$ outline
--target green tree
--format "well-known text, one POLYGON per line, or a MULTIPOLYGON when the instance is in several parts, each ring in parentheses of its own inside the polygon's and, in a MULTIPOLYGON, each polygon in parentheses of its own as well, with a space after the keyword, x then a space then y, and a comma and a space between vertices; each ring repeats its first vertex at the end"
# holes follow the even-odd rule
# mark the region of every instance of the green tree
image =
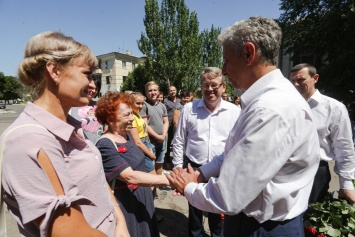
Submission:
POLYGON ((9 100, 17 99, 23 97, 21 96, 23 89, 22 85, 21 85, 16 77, 10 76, 5 76, 1 71, 0 74, 0 99, 8 101, 9 100))
POLYGON ((142 93, 144 96, 145 92, 145 84, 150 81, 154 79, 150 77, 149 76, 146 69, 143 65, 138 65, 133 71, 128 74, 127 79, 122 85, 120 90, 123 91, 129 90, 134 91, 138 91, 142 93))
POLYGON ((293 55, 294 64, 305 62, 315 65, 319 72, 320 78, 317 87, 324 90, 326 94, 328 94, 341 100, 345 100, 349 99, 348 94, 349 90, 355 90, 355 59, 355 4, 354 0, 281 0, 281 8, 284 12, 278 19, 283 30, 284 35, 283 46, 286 52, 293 55))
POLYGON ((221 28, 215 28, 212 24, 211 30, 209 31, 205 29, 202 33, 203 37, 203 46, 202 44, 203 51, 203 64, 206 66, 217 67, 221 68, 222 66, 222 48, 219 46, 217 38, 218 36, 221 32, 221 28))
POLYGON ((199 23, 195 12, 190 12, 183 0, 162 0, 160 10, 157 0, 146 0, 145 11, 146 14, 144 19, 145 33, 142 32, 140 40, 138 40, 138 46, 141 52, 145 54, 146 58, 145 66, 150 78, 153 78, 160 86, 161 90, 167 91, 168 86, 172 85, 176 86, 178 90, 196 91, 199 87, 199 74, 204 67, 206 63, 215 63, 215 61, 221 61, 221 48, 216 44, 216 40, 209 39, 208 37, 215 37, 220 30, 212 27, 211 34, 209 32, 199 33, 199 23), (216 56, 217 59, 212 60, 212 56, 216 56), (208 45, 208 43, 213 44, 217 45, 208 45), (217 54, 218 50, 219 47, 219 54, 217 54))

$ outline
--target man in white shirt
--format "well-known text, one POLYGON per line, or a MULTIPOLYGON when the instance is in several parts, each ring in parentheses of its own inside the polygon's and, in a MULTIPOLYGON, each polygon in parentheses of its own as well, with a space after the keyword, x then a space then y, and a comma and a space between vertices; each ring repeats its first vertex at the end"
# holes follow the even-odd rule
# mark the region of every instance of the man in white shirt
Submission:
MULTIPOLYGON (((215 67, 206 67, 203 71, 200 76, 201 87, 203 98, 184 105, 175 134, 173 142, 173 163, 175 167, 182 167, 186 168, 189 163, 191 166, 197 168, 209 162, 217 156, 222 154, 226 140, 240 113, 240 109, 232 104, 222 99, 221 96, 226 89, 226 85, 220 69, 215 67)), ((189 217, 188 221, 189 231, 189 236, 203 236, 202 211, 190 205, 189 206, 189 217)), ((208 213, 208 219, 211 236, 223 236, 222 221, 220 214, 208 213)))
POLYGON ((241 97, 242 111, 226 142, 224 155, 217 157, 194 172, 190 165, 187 172, 179 168, 174 169, 172 173, 167 176, 172 185, 181 193, 185 195, 190 204, 202 210, 225 214, 224 231, 225 236, 304 236, 303 220, 302 216, 308 205, 308 200, 319 161, 319 142, 311 111, 308 105, 302 97, 276 67, 276 61, 282 37, 281 29, 274 20, 262 17, 251 17, 246 20, 239 21, 224 31, 218 38, 220 43, 223 47, 223 74, 228 76, 234 87, 245 91, 241 97), (207 183, 201 182, 208 179, 207 183))
POLYGON ((315 179, 309 201, 311 203, 322 201, 328 191, 331 178, 328 163, 330 161, 335 160, 335 165, 334 170, 339 176, 340 186, 339 197, 348 200, 350 204, 355 204, 355 192, 353 183, 355 167, 354 145, 352 139, 352 133, 350 119, 345 105, 338 101, 322 94, 314 87, 319 78, 315 67, 309 64, 304 63, 294 66, 291 70, 290 75, 290 79, 292 83, 308 103, 312 111, 317 129, 320 145, 320 156, 321 160, 319 166, 315 179))

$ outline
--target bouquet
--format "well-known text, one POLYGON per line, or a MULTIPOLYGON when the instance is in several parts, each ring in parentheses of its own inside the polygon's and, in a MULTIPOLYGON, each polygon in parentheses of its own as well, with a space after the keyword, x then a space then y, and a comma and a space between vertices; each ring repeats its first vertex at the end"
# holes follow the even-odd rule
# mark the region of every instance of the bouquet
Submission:
POLYGON ((324 201, 315 203, 309 205, 308 214, 308 219, 304 223, 306 236, 328 236, 351 237, 355 237, 355 208, 350 205, 346 200, 342 200, 333 198, 329 192, 324 201))

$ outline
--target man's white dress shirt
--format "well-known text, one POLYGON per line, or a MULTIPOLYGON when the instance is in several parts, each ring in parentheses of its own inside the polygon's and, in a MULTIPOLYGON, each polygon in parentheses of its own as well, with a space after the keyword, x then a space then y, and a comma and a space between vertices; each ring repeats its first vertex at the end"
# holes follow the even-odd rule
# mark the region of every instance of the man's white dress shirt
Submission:
POLYGON ((247 216, 251 216, 261 223, 268 220, 280 221, 294 218, 304 212, 307 208, 309 196, 312 188, 314 177, 319 165, 319 142, 310 107, 296 89, 282 74, 279 70, 274 70, 257 80, 241 97, 243 109, 238 120, 228 138, 223 156, 218 157, 200 168, 206 179, 210 178, 208 183, 189 183, 185 188, 184 193, 189 202, 199 209, 210 212, 223 213, 230 215, 239 214, 242 210, 247 216))
POLYGON ((338 101, 322 94, 317 90, 307 101, 312 111, 320 142, 320 159, 327 161, 335 160, 335 165, 334 170, 339 176, 340 188, 344 189, 353 190, 354 188, 352 181, 354 178, 355 164, 354 147, 352 139, 352 133, 350 119, 345 105, 338 101))
POLYGON ((229 134, 240 114, 240 109, 232 103, 222 100, 219 106, 212 112, 207 109, 203 99, 201 99, 187 104, 183 107, 173 141, 173 161, 174 167, 182 167, 184 154, 193 162, 197 164, 203 165, 209 162, 217 156, 223 153, 226 141, 229 134))

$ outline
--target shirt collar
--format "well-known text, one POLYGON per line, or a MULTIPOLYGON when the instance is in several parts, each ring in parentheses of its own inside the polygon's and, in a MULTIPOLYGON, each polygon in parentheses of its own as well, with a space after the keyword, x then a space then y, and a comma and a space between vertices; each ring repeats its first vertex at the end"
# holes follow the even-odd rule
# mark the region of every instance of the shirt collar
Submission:
POLYGON ((69 139, 74 131, 75 128, 81 128, 80 123, 71 116, 69 114, 67 119, 68 123, 65 122, 61 120, 52 114, 40 107, 36 105, 31 102, 28 102, 24 110, 25 113, 36 121, 42 126, 44 127, 50 132, 56 136, 66 141, 69 141, 69 139))
POLYGON ((241 100, 242 108, 246 108, 254 99, 258 97, 265 92, 265 88, 269 85, 273 83, 278 83, 273 81, 284 77, 280 70, 276 69, 266 74, 260 78, 247 89, 241 96, 241 100))
POLYGON ((151 101, 147 99, 146 102, 151 105, 154 106, 158 104, 159 102, 158 101, 152 102, 151 101))
MULTIPOLYGON (((172 102, 174 102, 174 100, 171 100, 170 97, 167 97, 166 100, 168 100, 172 102)), ((176 102, 177 104, 180 100, 177 96, 176 98, 176 102)))
MULTIPOLYGON (((221 101, 219 105, 215 111, 214 112, 221 110, 229 109, 227 107, 227 103, 231 103, 230 102, 224 101, 221 97, 220 99, 221 101)), ((198 108, 203 107, 207 109, 208 111, 208 108, 207 108, 203 98, 199 100, 198 99, 198 104, 197 106, 198 108)))
POLYGON ((321 100, 321 94, 318 90, 317 88, 315 92, 307 101, 308 102, 313 101, 311 100, 318 102, 318 104, 321 100))

